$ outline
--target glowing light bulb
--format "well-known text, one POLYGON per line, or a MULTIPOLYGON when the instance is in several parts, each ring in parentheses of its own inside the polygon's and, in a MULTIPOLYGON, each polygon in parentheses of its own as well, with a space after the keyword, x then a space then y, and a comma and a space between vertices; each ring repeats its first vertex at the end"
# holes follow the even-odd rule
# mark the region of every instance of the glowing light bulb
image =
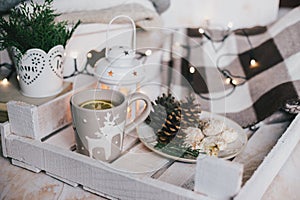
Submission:
POLYGON ((4 86, 9 84, 9 82, 7 78, 4 78, 1 82, 2 86, 3 84, 4 86))
POLYGON ((87 58, 92 58, 92 53, 87 53, 87 58))
POLYGON ((234 79, 232 79, 232 84, 237 85, 239 83, 234 79))
POLYGON ((17 75, 17 79, 19 82, 20 78, 19 75, 17 75))
POLYGON ((145 51, 145 55, 148 56, 150 56, 152 54, 152 50, 149 49, 145 51))
POLYGON ((255 59, 251 59, 250 62, 251 65, 255 65, 256 64, 256 60, 255 59))
POLYGON ((191 66, 189 69, 189 72, 193 74, 194 72, 195 74, 195 67, 191 66))
POLYGON ((229 78, 226 78, 225 82, 226 84, 230 84, 232 79, 228 77, 229 78))
POLYGON ((203 34, 205 32, 203 28, 199 28, 198 30, 200 34, 203 34))
POLYGON ((108 85, 102 84, 101 85, 101 89, 110 89, 110 87, 108 85))
POLYGON ((227 26, 230 30, 233 26, 233 23, 232 22, 228 22, 227 26))
POLYGON ((254 59, 251 59, 250 62, 250 66, 253 67, 257 67, 258 66, 258 62, 254 59))

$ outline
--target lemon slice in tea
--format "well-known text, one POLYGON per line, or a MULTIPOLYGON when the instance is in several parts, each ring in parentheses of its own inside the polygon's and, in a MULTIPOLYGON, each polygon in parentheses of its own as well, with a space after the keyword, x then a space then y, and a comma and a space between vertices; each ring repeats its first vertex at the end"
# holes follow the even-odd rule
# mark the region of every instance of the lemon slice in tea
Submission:
POLYGON ((113 107, 113 105, 111 101, 107 100, 91 100, 93 101, 88 101, 81 104, 80 107, 87 109, 96 110, 100 110, 109 109, 113 107))

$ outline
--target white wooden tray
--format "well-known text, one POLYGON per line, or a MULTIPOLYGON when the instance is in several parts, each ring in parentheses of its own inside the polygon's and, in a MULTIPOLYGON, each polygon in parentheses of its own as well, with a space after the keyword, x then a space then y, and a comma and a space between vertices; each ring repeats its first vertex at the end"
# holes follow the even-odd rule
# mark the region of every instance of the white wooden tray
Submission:
POLYGON ((123 154, 112 163, 107 164, 74 152, 75 143, 73 130, 70 124, 62 129, 46 138, 42 141, 21 136, 12 133, 8 122, 0 124, 2 145, 4 157, 12 158, 12 164, 37 172, 44 172, 73 186, 82 185, 84 189, 109 198, 128 199, 231 199, 260 199, 300 139, 300 135, 295 131, 300 129, 300 117, 299 114, 285 132, 287 124, 283 123, 274 124, 260 129, 251 137, 245 150, 232 161, 227 161, 211 157, 199 158, 197 164, 188 164, 167 159, 151 152, 140 143, 135 134, 131 133, 125 137, 123 154))

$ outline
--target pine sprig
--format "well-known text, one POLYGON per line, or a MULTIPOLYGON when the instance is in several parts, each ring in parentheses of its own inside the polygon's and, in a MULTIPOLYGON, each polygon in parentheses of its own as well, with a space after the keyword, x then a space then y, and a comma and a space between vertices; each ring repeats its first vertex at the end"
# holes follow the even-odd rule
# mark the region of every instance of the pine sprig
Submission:
POLYGON ((35 48, 39 48, 47 52, 53 47, 60 44, 65 47, 66 44, 80 23, 80 20, 72 27, 68 29, 66 21, 56 22, 55 19, 60 14, 56 14, 51 5, 52 5, 53 0, 45 0, 44 4, 38 4, 31 1, 29 5, 22 2, 19 7, 12 9, 10 14, 7 20, 2 17, 0 19, 0 50, 13 47, 18 48, 23 55, 28 49, 35 48))
POLYGON ((191 147, 189 147, 183 146, 175 143, 169 142, 171 143, 166 144, 158 142, 154 147, 156 149, 160 151, 169 155, 174 156, 179 158, 192 159, 198 159, 196 158, 200 155, 198 154, 204 154, 206 153, 198 149, 193 150, 191 147))

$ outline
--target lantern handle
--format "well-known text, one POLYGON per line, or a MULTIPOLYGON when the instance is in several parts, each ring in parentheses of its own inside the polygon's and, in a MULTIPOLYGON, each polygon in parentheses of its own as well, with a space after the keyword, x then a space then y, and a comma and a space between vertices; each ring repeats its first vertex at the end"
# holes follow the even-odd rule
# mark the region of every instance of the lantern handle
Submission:
POLYGON ((133 54, 135 54, 136 48, 136 28, 135 23, 132 18, 126 15, 119 15, 115 17, 109 22, 106 34, 106 42, 105 57, 108 57, 108 38, 110 27, 114 20, 115 21, 117 19, 122 18, 126 18, 130 21, 132 25, 133 31, 132 45, 131 47, 133 51, 133 54))

